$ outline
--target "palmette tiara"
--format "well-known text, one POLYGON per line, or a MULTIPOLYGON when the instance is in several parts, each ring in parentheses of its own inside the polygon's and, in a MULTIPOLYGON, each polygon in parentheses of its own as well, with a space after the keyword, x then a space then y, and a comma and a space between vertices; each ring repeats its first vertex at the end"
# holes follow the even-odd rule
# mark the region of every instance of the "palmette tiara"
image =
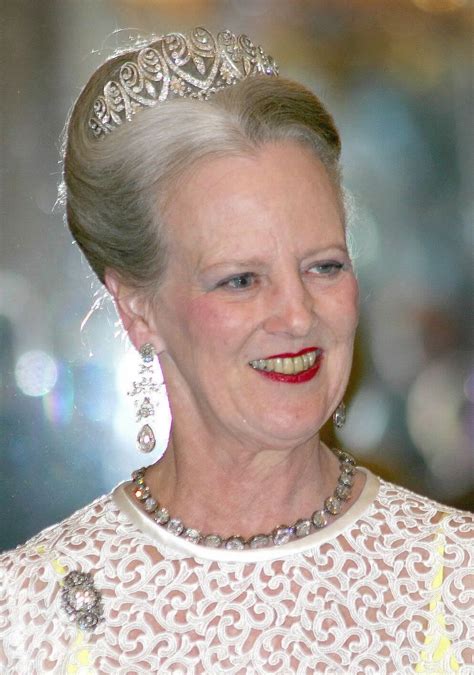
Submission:
POLYGON ((160 37, 153 36, 144 46, 121 55, 126 59, 119 64, 113 78, 105 84, 101 94, 95 99, 89 121, 89 126, 94 136, 100 138, 131 119, 138 109, 152 107, 168 99, 183 97, 199 99, 207 99, 211 94, 249 77, 260 74, 272 76, 278 75, 278 68, 272 57, 266 54, 261 47, 256 45, 244 34, 237 36, 227 29, 214 36, 205 28, 197 27, 189 33, 170 33, 160 37))

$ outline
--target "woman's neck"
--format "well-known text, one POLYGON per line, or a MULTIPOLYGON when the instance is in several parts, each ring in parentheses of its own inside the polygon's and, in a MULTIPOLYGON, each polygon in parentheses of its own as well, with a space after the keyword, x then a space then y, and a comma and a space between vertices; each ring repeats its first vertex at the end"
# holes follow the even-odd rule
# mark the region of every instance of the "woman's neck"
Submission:
MULTIPOLYGON (((276 525, 293 523, 300 518, 309 517, 314 511, 323 507, 324 500, 334 492, 340 471, 338 458, 316 436, 303 444, 285 449, 271 450, 267 448, 244 447, 224 441, 211 443, 188 441, 187 447, 179 434, 173 430, 168 448, 162 459, 147 471, 146 481, 154 497, 169 510, 172 517, 180 518, 187 526, 226 537, 237 535, 247 538, 261 532, 270 532, 276 525)), ((360 491, 357 479, 353 493, 355 498, 360 491)))

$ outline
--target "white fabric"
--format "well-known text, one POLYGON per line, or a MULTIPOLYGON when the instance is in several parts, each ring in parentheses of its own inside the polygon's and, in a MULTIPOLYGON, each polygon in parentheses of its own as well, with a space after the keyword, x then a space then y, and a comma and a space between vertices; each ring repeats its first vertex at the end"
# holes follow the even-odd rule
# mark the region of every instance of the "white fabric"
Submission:
POLYGON ((0 556, 0 672, 15 675, 55 673, 110 673, 128 675, 132 673, 231 673, 240 675, 258 673, 374 673, 472 673, 472 585, 468 588, 468 571, 472 572, 473 515, 446 507, 380 480, 367 471, 363 492, 343 517, 315 534, 282 547, 240 552, 209 549, 179 540, 155 524, 125 493, 124 484, 59 524, 44 531, 23 546, 0 556), (93 634, 85 633, 67 620, 60 606, 61 579, 70 569, 91 572, 104 601, 104 620, 93 634))

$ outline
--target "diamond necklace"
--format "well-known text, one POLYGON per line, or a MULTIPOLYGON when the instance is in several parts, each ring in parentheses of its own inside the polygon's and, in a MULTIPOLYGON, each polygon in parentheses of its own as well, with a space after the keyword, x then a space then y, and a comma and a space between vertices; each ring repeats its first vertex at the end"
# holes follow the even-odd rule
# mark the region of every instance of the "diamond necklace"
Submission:
POLYGON ((217 534, 204 534, 195 528, 187 527, 182 520, 171 516, 167 508, 159 503, 151 494, 150 490, 145 481, 146 466, 133 472, 132 477, 134 485, 133 494, 142 507, 157 524, 164 527, 169 532, 195 544, 200 544, 214 548, 224 548, 229 550, 256 549, 274 545, 278 546, 285 544, 294 539, 302 538, 325 527, 328 523, 328 517, 338 515, 342 507, 342 502, 350 499, 354 481, 356 461, 349 453, 336 449, 332 449, 340 461, 340 474, 333 495, 325 499, 323 508, 315 511, 309 518, 298 519, 292 526, 284 525, 277 526, 270 534, 258 534, 246 539, 238 535, 225 538, 217 534))

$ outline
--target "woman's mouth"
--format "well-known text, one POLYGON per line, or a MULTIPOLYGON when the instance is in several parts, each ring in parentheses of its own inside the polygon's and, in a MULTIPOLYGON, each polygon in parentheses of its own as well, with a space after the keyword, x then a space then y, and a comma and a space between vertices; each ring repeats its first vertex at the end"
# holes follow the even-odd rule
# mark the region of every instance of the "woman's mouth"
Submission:
POLYGON ((294 383, 305 382, 313 378, 319 370, 321 364, 323 351, 319 348, 315 347, 306 348, 295 354, 288 353, 276 355, 262 359, 253 360, 249 364, 252 368, 268 378, 283 382, 294 383))

